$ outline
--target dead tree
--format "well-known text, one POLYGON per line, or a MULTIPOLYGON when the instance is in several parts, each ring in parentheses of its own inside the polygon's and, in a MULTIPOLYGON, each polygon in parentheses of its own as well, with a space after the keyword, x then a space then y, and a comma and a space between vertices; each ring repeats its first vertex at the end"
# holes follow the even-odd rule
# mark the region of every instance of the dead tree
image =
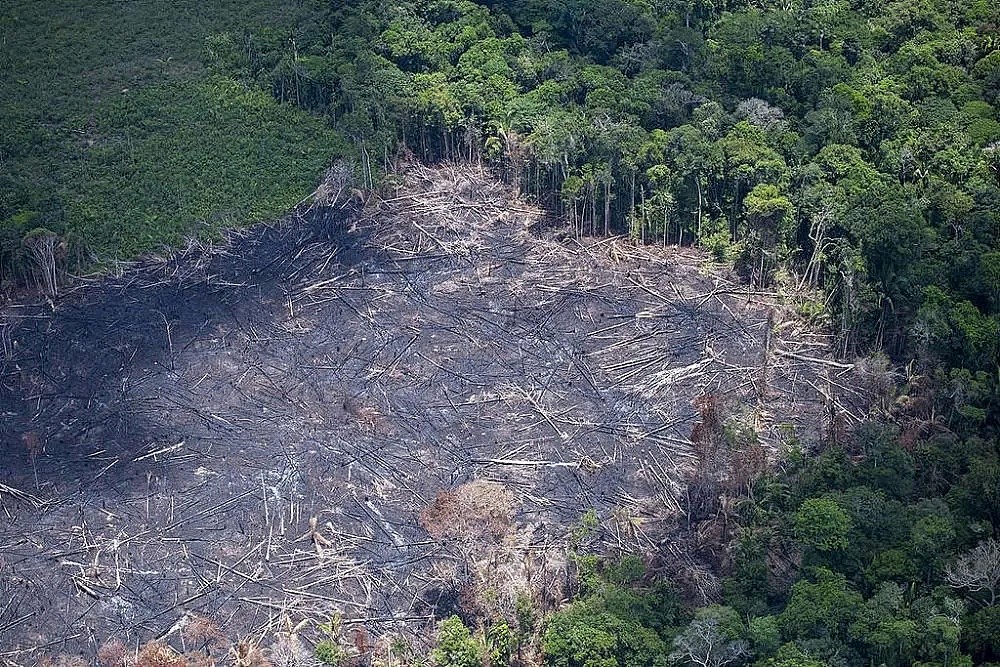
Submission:
POLYGON ((35 264, 36 279, 39 287, 48 297, 53 298, 58 295, 58 259, 65 249, 65 244, 61 243, 58 235, 44 228, 37 228, 27 233, 22 242, 25 247, 29 252, 35 264))
POLYGON ((953 588, 964 588, 973 593, 982 593, 988 597, 988 607, 997 603, 997 592, 1000 588, 1000 541, 991 538, 982 542, 970 551, 958 557, 955 563, 948 567, 945 574, 945 579, 953 588))
POLYGON ((333 208, 340 200, 345 191, 349 194, 352 203, 360 194, 363 202, 365 194, 353 186, 354 179, 353 168, 351 164, 344 160, 337 160, 326 172, 322 181, 311 197, 316 204, 333 208))

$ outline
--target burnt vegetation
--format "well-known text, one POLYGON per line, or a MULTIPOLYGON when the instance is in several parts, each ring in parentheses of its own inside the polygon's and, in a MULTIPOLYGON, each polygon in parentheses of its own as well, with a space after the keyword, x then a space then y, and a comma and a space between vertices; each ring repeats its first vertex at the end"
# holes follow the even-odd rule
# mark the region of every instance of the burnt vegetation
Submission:
POLYGON ((321 622, 336 608, 380 632, 432 622, 441 601, 453 596, 490 617, 515 619, 519 596, 555 609, 568 582, 564 542, 575 519, 591 508, 603 516, 600 543, 620 553, 663 548, 671 562, 695 557, 665 540, 682 511, 686 474, 721 480, 712 469, 745 445, 726 439, 716 401, 749 408, 733 416, 735 429, 755 427, 762 447, 777 453, 791 435, 822 438, 822 416, 832 408, 856 423, 864 417, 864 397, 851 390, 852 366, 829 360, 824 337, 788 320, 807 337, 771 334, 781 304, 743 287, 693 252, 639 248, 620 239, 564 239, 543 214, 473 168, 407 166, 396 189, 361 210, 312 204, 280 223, 233 236, 218 247, 190 247, 175 256, 129 269, 122 276, 77 284, 56 307, 21 305, 4 313, 13 344, 3 363, 3 435, 6 443, 6 589, 11 637, 35 627, 29 646, 86 612, 121 636, 159 636, 188 611, 215 618, 228 613, 247 636, 280 629, 284 616, 321 622), (773 356, 764 378, 753 359, 773 356))

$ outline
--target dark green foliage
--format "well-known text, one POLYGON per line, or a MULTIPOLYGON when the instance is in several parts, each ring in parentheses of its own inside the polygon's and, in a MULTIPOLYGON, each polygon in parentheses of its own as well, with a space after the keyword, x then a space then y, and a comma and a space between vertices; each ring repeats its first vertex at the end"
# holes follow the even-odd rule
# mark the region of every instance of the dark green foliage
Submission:
POLYGON ((995 606, 981 609, 967 616, 962 626, 962 645, 978 662, 1000 662, 1000 607, 995 606))
POLYGON ((748 617, 767 615, 774 595, 768 573, 767 554, 771 531, 759 529, 745 531, 735 549, 732 570, 723 582, 723 590, 726 600, 729 605, 748 617))
POLYGON ((917 579, 919 575, 918 565, 907 550, 896 548, 883 550, 873 556, 871 562, 865 570, 866 581, 871 588, 882 582, 891 581, 905 583, 917 579))
POLYGON ((882 424, 866 424, 854 435, 857 446, 863 456, 854 469, 857 483, 878 491, 893 499, 905 501, 913 497, 915 485, 915 464, 912 454, 898 444, 899 435, 896 429, 882 424))
POLYGON ((549 618, 542 639, 542 650, 546 664, 561 667, 638 667, 664 664, 669 638, 680 618, 679 600, 670 588, 661 585, 649 589, 637 588, 635 561, 627 561, 609 568, 583 597, 549 618))
POLYGON ((791 639, 805 639, 813 637, 829 637, 841 639, 846 636, 847 627, 859 612, 863 603, 863 597, 852 588, 844 576, 824 568, 816 568, 807 579, 802 579, 793 585, 789 602, 779 618, 786 636, 791 639))
POLYGON ((859 429, 843 448, 832 448, 814 458, 793 459, 783 480, 802 500, 798 505, 780 501, 774 511, 745 514, 745 539, 735 553, 734 570, 724 586, 725 601, 745 610, 758 664, 783 664, 779 656, 790 654, 792 644, 805 654, 788 659, 849 665, 870 663, 901 666, 915 664, 972 665, 969 653, 981 660, 993 659, 992 629, 996 569, 988 536, 997 530, 992 503, 976 501, 980 493, 993 498, 985 480, 992 479, 998 448, 995 440, 939 436, 907 449, 896 431, 871 426, 859 429), (804 552, 803 564, 786 598, 766 594, 773 572, 765 553, 774 558, 775 539, 765 543, 748 538, 783 529, 795 536, 804 552), (791 643, 780 647, 773 632, 777 627, 782 641, 791 643))
POLYGON ((911 520, 903 503, 887 497, 884 492, 864 486, 850 487, 836 496, 840 505, 848 514, 852 527, 848 535, 850 546, 840 564, 846 571, 857 572, 856 568, 863 567, 869 562, 873 555, 881 550, 905 546, 910 534, 911 520))

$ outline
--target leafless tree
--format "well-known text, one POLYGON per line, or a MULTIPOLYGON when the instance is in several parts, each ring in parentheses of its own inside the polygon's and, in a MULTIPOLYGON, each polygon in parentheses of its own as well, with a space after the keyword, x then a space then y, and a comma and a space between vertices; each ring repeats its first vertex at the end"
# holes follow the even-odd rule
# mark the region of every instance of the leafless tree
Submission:
POLYGON ((787 125, 784 113, 779 107, 773 106, 758 98, 749 98, 739 103, 735 113, 738 118, 746 120, 750 123, 767 131, 774 129, 783 129, 787 125))
POLYGON ((13 351, 14 349, 12 335, 13 325, 7 322, 0 321, 0 358, 9 359, 13 357, 13 351))
POLYGON ((748 656, 750 652, 748 642, 741 640, 734 640, 727 638, 720 628, 718 618, 695 618, 674 641, 675 650, 669 655, 672 661, 681 661, 700 667, 721 667, 736 661, 741 657, 748 656))
POLYGON ((345 192, 349 194, 351 203, 360 198, 363 204, 364 192, 354 187, 354 178, 353 167, 347 160, 337 160, 326 172, 322 181, 313 193, 312 198, 314 202, 322 206, 333 207, 340 202, 345 192))
POLYGON ((989 595, 988 605, 993 606, 997 600, 997 590, 1000 585, 1000 541, 994 538, 986 539, 968 552, 958 557, 956 561, 947 568, 945 575, 946 580, 952 587, 963 588, 976 593, 983 592, 989 595))
POLYGON ((46 229, 40 228, 30 232, 24 237, 23 244, 32 256, 36 266, 36 275, 39 285, 49 298, 54 298, 58 292, 58 283, 57 260, 58 254, 65 248, 61 245, 58 235, 46 229))
POLYGON ((322 664, 295 634, 282 636, 270 646, 270 663, 276 667, 318 667, 322 664))

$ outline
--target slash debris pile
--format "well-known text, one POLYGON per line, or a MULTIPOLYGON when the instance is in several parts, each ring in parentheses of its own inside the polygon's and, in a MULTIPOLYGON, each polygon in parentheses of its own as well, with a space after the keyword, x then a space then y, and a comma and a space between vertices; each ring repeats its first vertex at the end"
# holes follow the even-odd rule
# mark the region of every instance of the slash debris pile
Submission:
POLYGON ((494 586, 489 604, 503 608, 507 589, 557 600, 565 538, 585 510, 596 509, 608 548, 682 554, 665 539, 677 518, 685 475, 705 457, 693 447, 706 400, 723 407, 731 428, 756 431, 761 442, 774 447, 793 434, 808 440, 835 414, 844 423, 860 418, 850 366, 829 360, 826 338, 787 316, 771 295, 750 293, 692 251, 637 247, 622 239, 560 238, 534 209, 470 168, 412 166, 393 193, 360 211, 313 206, 278 224, 235 235, 219 248, 192 247, 167 260, 132 267, 117 277, 82 285, 51 308, 21 304, 2 310, 0 361, 0 647, 19 657, 32 650, 92 650, 110 636, 132 642, 171 636, 192 612, 253 637, 305 619, 324 622, 334 612, 376 634, 426 622, 478 586, 494 586), (468 516, 483 511, 486 530, 468 516))

